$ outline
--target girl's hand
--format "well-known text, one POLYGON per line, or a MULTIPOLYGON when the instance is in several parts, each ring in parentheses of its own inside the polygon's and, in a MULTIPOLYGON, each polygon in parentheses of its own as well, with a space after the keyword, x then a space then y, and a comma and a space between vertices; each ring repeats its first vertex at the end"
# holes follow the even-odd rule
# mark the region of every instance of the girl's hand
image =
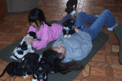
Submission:
POLYGON ((26 37, 25 40, 27 42, 31 45, 33 44, 34 40, 32 38, 28 37, 26 37))
POLYGON ((79 30, 76 26, 74 29, 77 33, 79 30))

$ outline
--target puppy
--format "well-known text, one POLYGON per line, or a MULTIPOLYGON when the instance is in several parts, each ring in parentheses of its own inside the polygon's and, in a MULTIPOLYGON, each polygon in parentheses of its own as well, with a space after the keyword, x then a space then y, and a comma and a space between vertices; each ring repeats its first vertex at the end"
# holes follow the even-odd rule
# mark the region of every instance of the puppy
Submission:
MULTIPOLYGON (((29 75, 33 75, 33 72, 34 68, 33 70, 34 65, 33 63, 31 67, 31 63, 27 62, 28 63, 23 62, 19 63, 21 62, 14 61, 10 63, 6 66, 6 67, 3 72, 0 76, 1 78, 6 72, 11 76, 23 76, 25 78, 29 75)), ((29 59, 29 61, 30 61, 30 60, 29 59)))
POLYGON ((69 14, 74 10, 76 10, 77 6, 77 0, 68 0, 66 4, 66 6, 65 13, 66 11, 68 15, 69 14), (74 7, 75 5, 75 9, 74 7))
POLYGON ((45 61, 44 63, 39 63, 34 70, 33 78, 32 81, 38 81, 36 80, 43 81, 47 81, 48 76, 48 72, 47 67, 49 67, 47 63, 46 65, 45 61))
MULTIPOLYGON (((34 71, 39 62, 41 61, 42 55, 40 55, 36 53, 29 53, 25 55, 22 59, 22 64, 26 65, 23 67, 26 67, 26 71, 27 73, 25 74, 32 74, 33 78, 32 81, 37 81, 37 79, 34 75, 34 71)), ((41 80, 40 79, 40 81, 41 81, 41 80)))
POLYGON ((36 53, 27 53, 22 59, 22 63, 28 67, 28 69, 32 69, 33 70, 35 66, 36 65, 41 61, 42 55, 40 55, 36 53))
POLYGON ((75 28, 74 24, 74 20, 70 19, 69 19, 67 20, 63 23, 63 32, 64 38, 68 38, 72 36, 71 35, 75 33, 74 27, 75 28))
POLYGON ((57 73, 55 71, 55 67, 52 65, 43 60, 41 60, 36 67, 34 71, 34 72, 33 76, 34 74, 33 78, 35 78, 31 81, 35 80, 34 81, 40 80, 38 81, 47 81, 48 77, 48 73, 57 73))
POLYGON ((9 63, 6 67, 3 72, 0 76, 1 78, 6 72, 11 76, 15 76, 13 75, 22 76, 26 76, 24 68, 22 64, 16 61, 12 61, 14 62, 9 63))
POLYGON ((28 52, 33 53, 35 51, 33 50, 32 49, 31 45, 29 45, 26 41, 25 43, 25 38, 28 37, 30 37, 35 40, 37 39, 36 34, 35 32, 29 32, 22 40, 19 45, 20 46, 16 47, 12 53, 12 56, 11 54, 10 58, 15 60, 23 58, 23 56, 27 54, 28 52))
POLYGON ((61 62, 61 59, 59 59, 59 55, 54 55, 49 53, 45 53, 47 52, 45 51, 42 56, 41 60, 36 67, 34 71, 34 75, 33 73, 35 79, 34 80, 36 80, 36 79, 42 81, 47 81, 48 77, 48 73, 58 73, 56 72, 64 73, 62 71, 66 69, 61 67, 60 67, 59 63, 61 62))

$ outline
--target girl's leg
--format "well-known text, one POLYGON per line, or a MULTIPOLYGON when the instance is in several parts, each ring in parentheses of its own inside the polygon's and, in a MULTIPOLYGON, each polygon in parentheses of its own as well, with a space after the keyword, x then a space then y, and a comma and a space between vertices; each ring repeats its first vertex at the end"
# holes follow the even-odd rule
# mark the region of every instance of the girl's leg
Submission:
POLYGON ((77 27, 82 27, 81 30, 87 29, 85 22, 92 23, 96 22, 95 21, 98 17, 93 16, 85 13, 86 12, 80 12, 77 17, 77 19, 75 25, 77 27))
POLYGON ((62 20, 58 22, 58 24, 63 25, 64 22, 68 19, 72 19, 72 16, 68 14, 68 15, 65 16, 62 20))
POLYGON ((93 24, 86 30, 83 30, 89 33, 92 39, 96 38, 97 34, 98 35, 102 28, 105 23, 107 24, 105 25, 109 28, 115 25, 116 23, 116 19, 115 18, 111 12, 112 11, 110 11, 107 9, 103 11, 93 24))

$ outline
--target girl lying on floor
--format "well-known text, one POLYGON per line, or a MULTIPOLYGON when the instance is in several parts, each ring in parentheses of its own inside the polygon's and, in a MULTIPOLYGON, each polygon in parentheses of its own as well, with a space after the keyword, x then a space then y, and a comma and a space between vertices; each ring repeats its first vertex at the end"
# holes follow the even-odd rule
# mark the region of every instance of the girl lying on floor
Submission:
MULTIPOLYGON (((57 40, 53 43, 52 48, 50 48, 44 51, 44 54, 49 53, 55 55, 59 55, 59 58, 57 59, 61 59, 61 63, 63 64, 68 63, 74 60, 74 61, 78 61, 83 59, 89 54, 91 50, 93 45, 92 44, 92 40, 96 38, 101 30, 104 24, 106 23, 107 29, 107 30, 112 31, 117 25, 116 20, 112 13, 111 12, 111 11, 107 10, 107 9, 103 11, 99 16, 100 17, 94 17, 96 16, 89 15, 84 12, 80 12, 75 20, 76 21, 75 24, 75 29, 73 29, 77 32, 75 33, 69 38, 65 38, 63 37, 63 33, 60 34, 58 38, 58 40, 57 40), (86 22, 92 23, 93 24, 89 27, 86 26, 85 22, 86 22), (79 27, 80 27, 80 29, 76 28, 79 27)), ((58 23, 61 24, 66 20, 69 19, 72 19, 72 17, 70 14, 66 16, 58 23)), ((72 67, 76 65, 74 64, 72 64, 72 67)), ((67 65, 66 67, 68 67, 67 65)), ((69 67, 71 67, 70 65, 69 67)))

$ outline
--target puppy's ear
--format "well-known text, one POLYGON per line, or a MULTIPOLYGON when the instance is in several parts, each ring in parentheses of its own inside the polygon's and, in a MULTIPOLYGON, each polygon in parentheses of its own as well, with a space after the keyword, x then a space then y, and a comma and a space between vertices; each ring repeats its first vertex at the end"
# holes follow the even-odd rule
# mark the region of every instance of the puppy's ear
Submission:
POLYGON ((31 31, 30 30, 29 35, 33 37, 33 39, 37 39, 36 34, 35 32, 31 31))

